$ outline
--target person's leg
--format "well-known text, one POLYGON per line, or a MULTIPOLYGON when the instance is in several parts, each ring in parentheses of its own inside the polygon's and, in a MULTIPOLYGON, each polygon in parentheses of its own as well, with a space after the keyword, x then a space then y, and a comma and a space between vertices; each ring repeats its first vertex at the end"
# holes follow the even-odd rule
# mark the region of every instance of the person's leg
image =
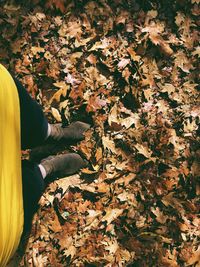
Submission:
MULTIPOLYGON (((72 124, 66 128, 62 128, 62 125, 57 126, 49 125, 39 104, 33 99, 30 96, 24 87, 18 80, 14 79, 16 84, 19 96, 20 106, 21 132, 21 137, 22 149, 32 148, 39 145, 43 144, 49 134, 50 139, 57 141, 61 139, 77 141, 84 138, 83 132, 89 128, 89 124, 78 122, 72 124), (47 131, 51 128, 50 132, 47 131)), ((74 154, 67 154, 69 155, 56 156, 50 159, 47 159, 39 165, 29 161, 23 161, 22 164, 23 196, 24 204, 24 216, 25 220, 24 229, 25 233, 30 228, 33 215, 37 209, 39 200, 45 188, 44 179, 46 175, 49 176, 57 174, 60 175, 69 175, 74 173, 86 165, 85 161, 78 155, 74 154)))
POLYGON ((23 194, 24 214, 24 233, 28 232, 30 230, 32 218, 37 209, 38 205, 38 202, 45 188, 45 183, 40 170, 37 164, 31 162, 23 159, 22 164, 22 176, 23 194))
POLYGON ((68 126, 63 129, 62 124, 48 124, 47 120, 39 104, 33 99, 31 97, 23 86, 18 80, 14 78, 17 88, 19 96, 20 104, 21 133, 21 139, 22 149, 33 148, 37 146, 42 145, 47 137, 49 137, 49 141, 62 141, 72 143, 83 140, 84 138, 84 132, 90 128, 89 124, 78 121, 72 123, 68 126))
POLYGON ((19 96, 20 106, 21 131, 21 143, 22 149, 32 148, 33 147, 40 145, 44 142, 47 136, 48 128, 48 123, 46 118, 39 104, 33 99, 31 97, 24 87, 23 86, 18 80, 14 78, 14 80, 16 84, 19 96))
POLYGON ((72 153, 68 153, 70 154, 65 154, 54 156, 49 157, 45 159, 38 165, 30 161, 24 160, 22 162, 22 178, 23 192, 24 214, 24 232, 27 232, 30 228, 33 215, 36 211, 38 207, 38 202, 43 193, 48 182, 52 182, 54 180, 58 177, 63 177, 74 174, 82 168, 87 166, 87 162, 81 158, 78 154, 72 153))

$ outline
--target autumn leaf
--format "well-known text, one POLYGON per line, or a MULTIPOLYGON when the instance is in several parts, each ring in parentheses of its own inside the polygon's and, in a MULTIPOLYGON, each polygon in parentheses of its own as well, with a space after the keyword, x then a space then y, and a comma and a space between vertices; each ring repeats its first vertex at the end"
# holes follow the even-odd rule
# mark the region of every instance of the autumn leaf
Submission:
MULTIPOLYGON (((70 1, 58 0, 8 1, 0 1, 0 60, 22 83, 34 99, 41 105, 49 122, 66 124, 77 120, 90 123, 91 127, 85 134, 84 140, 70 146, 64 143, 62 148, 55 143, 48 153, 52 154, 60 149, 58 153, 75 152, 88 161, 88 166, 82 169, 79 174, 56 180, 48 186, 39 201, 39 207, 33 219, 31 232, 26 241, 27 245, 23 252, 17 253, 22 262, 17 266, 89 266, 188 266, 199 265, 199 217, 198 196, 200 192, 198 180, 199 172, 199 89, 198 85, 199 73, 199 0, 155 1, 110 1, 104 0, 70 1)), ((23 159, 29 159, 30 150, 23 152, 23 159)))
POLYGON ((61 122, 62 121, 61 116, 58 110, 57 109, 52 107, 51 110, 53 116, 56 120, 57 122, 61 122))
POLYGON ((106 221, 106 222, 108 225, 119 216, 123 213, 123 210, 119 209, 110 209, 112 210, 108 210, 107 209, 106 214, 102 219, 102 221, 106 221))
POLYGON ((69 89, 69 85, 68 85, 64 82, 60 81, 62 82, 58 82, 54 83, 55 86, 59 88, 60 88, 52 97, 50 100, 50 104, 54 101, 52 100, 56 100, 58 103, 60 100, 61 96, 66 97, 68 89, 69 89))

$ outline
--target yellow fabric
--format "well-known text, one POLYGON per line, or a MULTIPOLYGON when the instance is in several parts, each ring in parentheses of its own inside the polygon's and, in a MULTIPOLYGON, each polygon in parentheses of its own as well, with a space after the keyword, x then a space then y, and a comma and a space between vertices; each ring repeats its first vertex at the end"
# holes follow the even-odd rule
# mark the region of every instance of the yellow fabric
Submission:
POLYGON ((21 167, 20 122, 20 111, 18 93, 14 81, 6 69, 0 64, 0 267, 4 267, 15 252, 18 246, 23 228, 23 203, 22 188, 21 167))

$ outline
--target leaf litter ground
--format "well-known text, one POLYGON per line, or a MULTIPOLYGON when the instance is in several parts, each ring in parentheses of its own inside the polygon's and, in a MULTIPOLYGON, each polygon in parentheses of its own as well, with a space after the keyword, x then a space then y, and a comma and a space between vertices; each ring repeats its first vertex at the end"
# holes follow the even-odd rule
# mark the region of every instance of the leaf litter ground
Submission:
MULTIPOLYGON (((200 266, 199 226, 200 224, 198 198, 200 192, 199 179, 200 168, 199 125, 200 116, 199 103, 199 31, 199 0, 169 1, 122 1, 118 0, 80 1, 42 1, 34 0, 20 5, 12 2, 2 2, 0 9, 1 14, 0 21, 1 36, 0 43, 0 56, 2 63, 15 72, 32 96, 40 102, 50 122, 61 122, 65 125, 75 120, 90 122, 91 128, 86 134, 85 140, 75 146, 67 147, 68 151, 76 151, 90 162, 90 167, 82 170, 80 174, 58 180, 50 184, 40 200, 38 212, 34 216, 31 233, 27 240, 26 248, 19 266, 174 266, 200 266)), ((43 157, 48 153, 58 153, 61 147, 53 146, 48 151, 43 150, 43 157)), ((36 153, 31 152, 32 158, 36 157, 36 153)))

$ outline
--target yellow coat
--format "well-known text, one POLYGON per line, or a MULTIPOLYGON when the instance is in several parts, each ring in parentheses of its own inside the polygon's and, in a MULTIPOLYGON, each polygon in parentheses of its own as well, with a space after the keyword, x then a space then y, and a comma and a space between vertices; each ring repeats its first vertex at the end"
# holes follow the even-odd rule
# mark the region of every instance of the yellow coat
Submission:
POLYGON ((16 86, 12 78, 6 69, 0 64, 0 267, 4 267, 15 252, 18 247, 23 228, 23 203, 22 188, 21 165, 21 156, 20 133, 20 113, 19 100, 16 86))

